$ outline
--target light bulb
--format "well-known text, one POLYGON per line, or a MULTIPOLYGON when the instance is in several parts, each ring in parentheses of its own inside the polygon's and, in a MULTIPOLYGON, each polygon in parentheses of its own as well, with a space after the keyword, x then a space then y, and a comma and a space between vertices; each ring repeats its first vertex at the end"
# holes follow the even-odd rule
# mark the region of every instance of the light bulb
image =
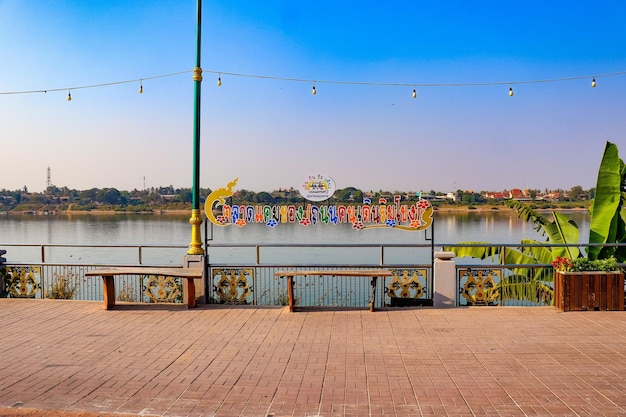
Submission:
POLYGON ((412 96, 412 98, 416 98, 417 94, 416 95, 416 91, 417 90, 413 89, 412 96))
POLYGON ((594 77, 592 80, 591 86, 593 87, 591 88, 594 88, 596 87, 596 81, 594 77))
POLYGON ((316 88, 314 85, 312 88, 312 95, 316 95, 318 93, 316 92, 316 88))
POLYGON ((222 77, 218 77, 217 86, 221 86, 222 85, 221 78, 222 77))
POLYGON ((141 83, 140 82, 140 87, 138 91, 139 91, 140 94, 144 93, 143 92, 143 87, 141 83))
POLYGON ((511 96, 511 98, 514 94, 512 88, 512 86, 509 90, 509 94, 508 92, 509 96, 511 96))
POLYGON ((71 95, 71 93, 68 89, 68 94, 67 101, 71 101, 72 100, 71 95))

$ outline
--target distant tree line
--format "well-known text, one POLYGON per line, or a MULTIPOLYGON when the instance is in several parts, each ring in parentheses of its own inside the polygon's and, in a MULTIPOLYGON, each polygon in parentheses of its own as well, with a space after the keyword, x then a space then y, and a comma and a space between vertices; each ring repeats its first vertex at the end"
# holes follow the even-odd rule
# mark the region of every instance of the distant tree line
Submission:
MULTIPOLYGON (((26 186, 18 190, 0 190, 0 211, 38 211, 97 210, 144 211, 176 209, 187 209, 191 207, 192 193, 191 188, 175 188, 171 186, 153 187, 143 190, 121 191, 115 188, 93 188, 86 190, 78 190, 65 187, 50 186, 43 193, 29 192, 26 186)), ((387 198, 389 203, 397 195, 401 196, 403 202, 414 201, 420 198, 429 198, 435 206, 441 204, 470 205, 481 204, 502 204, 485 197, 488 193, 484 191, 478 192, 458 190, 453 193, 444 193, 431 190, 426 192, 376 191, 363 191, 354 187, 347 187, 342 189, 337 189, 327 203, 362 204, 365 198, 370 198, 372 203, 378 203, 380 198, 387 198)), ((294 204, 306 202, 297 189, 291 188, 271 191, 256 192, 243 189, 235 192, 228 202, 230 204, 294 204)), ((593 198, 594 190, 585 190, 580 186, 575 186, 568 190, 528 190, 524 193, 533 200, 539 196, 553 195, 560 196, 551 201, 567 201, 576 202, 593 198)), ((200 188, 199 193, 202 204, 211 191, 209 188, 200 188)))

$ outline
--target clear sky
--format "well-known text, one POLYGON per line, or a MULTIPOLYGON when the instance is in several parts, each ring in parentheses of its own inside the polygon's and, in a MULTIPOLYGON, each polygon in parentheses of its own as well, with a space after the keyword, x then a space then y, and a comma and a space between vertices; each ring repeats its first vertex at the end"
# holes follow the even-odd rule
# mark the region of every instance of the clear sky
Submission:
MULTIPOLYGON (((365 190, 501 190, 511 188, 549 189, 594 186, 605 141, 616 142, 626 160, 626 74, 607 75, 626 71, 626 2, 622 1, 369 1, 288 1, 204 0, 202 27, 201 187, 215 189, 239 176, 238 188, 259 191, 298 186, 307 175, 320 173, 332 177, 338 188, 352 186, 365 190), (579 79, 532 83, 528 81, 584 77, 579 79), (314 80, 318 95, 311 95, 314 80), (597 88, 590 88, 595 75, 597 88)), ((53 185, 79 189, 114 187, 124 191, 159 186, 192 187, 193 84, 191 71, 195 65, 196 0, 0 0, 0 189, 44 191, 49 166, 53 185), (139 95, 139 81, 94 88, 77 87, 141 79, 144 93, 139 95), (9 92, 55 90, 46 93, 4 94, 9 92), (178 76, 152 77, 186 71, 178 76)))

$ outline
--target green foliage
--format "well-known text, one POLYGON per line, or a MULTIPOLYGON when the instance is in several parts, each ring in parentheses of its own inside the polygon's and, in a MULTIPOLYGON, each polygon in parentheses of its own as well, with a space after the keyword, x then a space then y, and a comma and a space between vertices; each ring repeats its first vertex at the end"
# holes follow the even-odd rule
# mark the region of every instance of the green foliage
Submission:
MULTIPOLYGON (((499 256, 502 264, 545 264, 556 262, 555 268, 571 269, 573 271, 617 271, 617 263, 626 261, 626 247, 615 248, 595 246, 590 246, 587 251, 589 257, 582 257, 578 248, 566 246, 544 247, 521 247, 517 250, 503 247, 483 246, 475 242, 463 242, 469 246, 443 248, 455 253, 459 257, 468 256, 481 259, 499 256), (558 261, 563 259, 574 260, 566 263, 558 261)), ((600 167, 592 205, 590 209, 591 221, 589 243, 626 243, 626 203, 626 168, 623 161, 619 158, 617 146, 607 141, 600 167)), ((535 225, 535 230, 547 238, 548 243, 558 245, 579 244, 579 229, 575 222, 562 214, 552 210, 552 221, 538 213, 532 208, 518 201, 510 200, 506 204, 517 211, 518 217, 535 225)), ((503 297, 520 297, 525 300, 535 297, 552 300, 552 290, 544 284, 548 279, 543 277, 547 268, 539 268, 532 271, 533 277, 517 275, 507 278, 509 283, 501 282, 503 297)), ((515 273, 524 273, 520 267, 515 273)))
POLYGON ((513 300, 521 300, 544 305, 552 305, 553 299, 553 292, 552 288, 534 277, 528 277, 522 274, 514 274, 504 279, 499 283, 498 287, 501 293, 502 299, 513 300))
MULTIPOLYGON (((626 242, 626 229, 622 209, 624 205, 625 196, 623 192, 625 180, 625 173, 624 162, 619 158, 617 146, 607 141, 598 176, 594 200, 590 209, 591 217, 589 243, 603 243, 626 242)), ((623 262, 626 258, 626 248, 621 248, 615 252, 615 248, 597 246, 589 248, 588 255, 590 259, 598 259, 607 258, 614 255, 623 262)))
MULTIPOLYGON (((619 157, 616 145, 607 142, 599 171, 596 188, 594 190, 594 200, 590 209, 591 219, 591 230, 588 243, 626 243, 626 213, 624 201, 626 201, 626 168, 623 162, 619 157)), ((575 222, 562 214, 552 210, 553 221, 538 213, 532 208, 517 200, 508 200, 507 205, 516 210, 518 217, 535 225, 535 230, 547 238, 548 243, 559 245, 575 244, 579 243, 579 229, 575 222)), ((509 260, 516 258, 524 263, 550 263, 558 257, 567 257, 571 259, 578 259, 581 255, 577 247, 555 247, 550 250, 546 248, 523 248, 522 252, 529 257, 525 258, 509 250, 503 263, 510 263, 509 260)), ((500 247, 472 247, 445 248, 454 252, 459 256, 468 256, 484 259, 488 256, 500 255, 500 247)), ((626 246, 617 249, 608 247, 590 247, 587 254, 590 259, 607 259, 614 255, 620 263, 626 260, 626 246)), ((463 242, 469 244, 477 244, 474 242, 463 242)))
POLYGON ((573 259, 572 264, 571 271, 575 272, 588 271, 603 271, 608 272, 615 271, 619 270, 616 258, 611 257, 606 259, 598 259, 592 260, 588 258, 583 258, 573 259))
MULTIPOLYGON (((523 203, 515 200, 509 200, 506 205, 516 210, 518 217, 527 222, 531 222, 535 224, 535 230, 548 239, 548 243, 553 244, 557 244, 578 243, 579 235, 578 227, 575 222, 558 212, 552 211, 553 221, 551 221, 523 203)), ((554 259, 558 256, 567 256, 570 258, 575 258, 579 256, 579 252, 578 248, 572 247, 555 247, 552 251, 552 258, 554 259)))

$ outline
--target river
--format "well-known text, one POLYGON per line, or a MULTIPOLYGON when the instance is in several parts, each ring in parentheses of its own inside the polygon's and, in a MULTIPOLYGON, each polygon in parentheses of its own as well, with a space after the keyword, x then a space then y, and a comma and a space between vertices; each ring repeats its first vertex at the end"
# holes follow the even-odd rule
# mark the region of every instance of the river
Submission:
MULTIPOLYGON (((521 239, 546 240, 534 230, 534 225, 518 219, 515 213, 507 210, 458 212, 446 211, 435 211, 434 226, 426 232, 409 232, 388 228, 365 230, 354 230, 350 224, 305 226, 293 224, 279 224, 273 228, 257 224, 249 224, 244 226, 214 227, 208 231, 215 244, 312 244, 416 244, 430 243, 425 238, 433 238, 436 246, 461 242, 519 243, 521 239)), ((128 245, 188 245, 191 237, 191 227, 188 222, 189 215, 183 214, 154 215, 144 214, 63 214, 59 215, 0 215, 0 248, 7 249, 6 259, 10 262, 37 262, 40 257, 40 249, 10 246, 15 244, 128 245)), ((110 256, 94 249, 60 248, 48 248, 45 261, 52 262, 84 263, 110 256)), ((154 250, 143 259, 144 263, 179 264, 186 252, 185 248, 154 250)), ((583 210, 565 212, 580 228, 580 242, 588 241, 589 225, 589 214, 583 210)), ((229 262, 234 258, 251 256, 249 251, 245 253, 231 250, 210 250, 211 262, 229 262)), ((295 249, 279 254, 267 254, 266 262, 297 261, 295 249)), ((339 263, 345 256, 332 256, 322 253, 309 255, 324 263, 339 263)), ((390 262, 405 262, 412 254, 400 251, 385 258, 390 262)), ((127 255, 116 255, 118 261, 133 263, 137 256, 134 250, 127 255)), ((364 257, 379 256, 375 253, 364 257)))

